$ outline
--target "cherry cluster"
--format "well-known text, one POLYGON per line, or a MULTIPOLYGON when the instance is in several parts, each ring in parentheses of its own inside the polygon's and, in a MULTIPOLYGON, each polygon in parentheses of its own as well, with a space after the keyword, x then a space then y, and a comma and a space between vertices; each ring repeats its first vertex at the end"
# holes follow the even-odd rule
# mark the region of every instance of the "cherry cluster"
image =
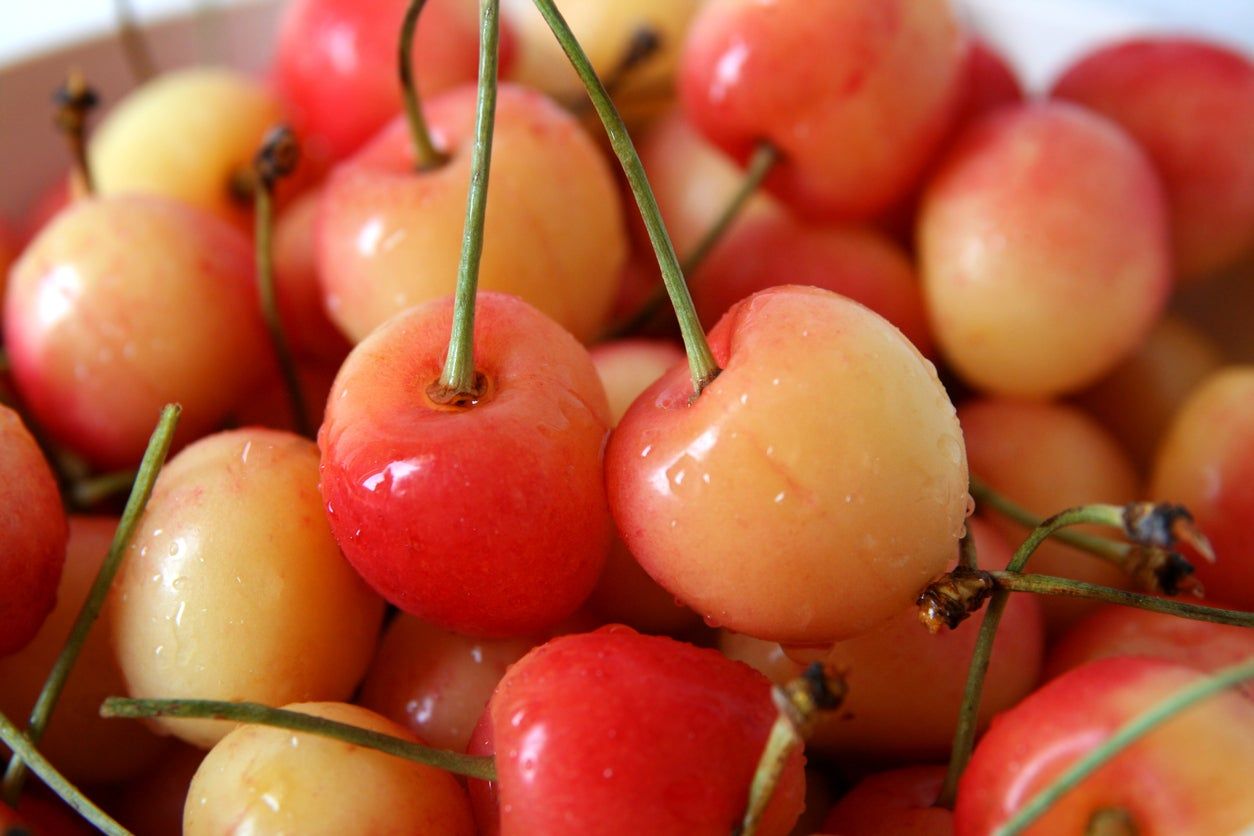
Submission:
POLYGON ((1236 833, 1254 820, 1254 350, 1250 314, 1225 317, 1254 284, 1254 62, 1197 37, 1141 37, 1082 57, 1040 95, 1025 93, 1006 58, 963 27, 949 0, 560 0, 289 0, 266 79, 208 66, 153 75, 141 33, 123 19, 138 84, 87 131, 100 92, 71 70, 54 104, 74 165, 17 229, 0 226, 4 363, 0 436, 0 731, 6 753, 0 826, 80 833, 81 816, 105 833, 757 834, 1236 833))

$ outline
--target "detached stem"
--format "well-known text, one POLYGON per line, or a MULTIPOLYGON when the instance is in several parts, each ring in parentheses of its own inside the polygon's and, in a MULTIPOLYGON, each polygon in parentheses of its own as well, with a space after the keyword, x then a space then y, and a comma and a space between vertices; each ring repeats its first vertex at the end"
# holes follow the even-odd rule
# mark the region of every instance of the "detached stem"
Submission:
POLYGON ((274 190, 276 182, 293 171, 299 160, 299 148, 295 136, 287 126, 279 126, 268 133, 253 162, 254 182, 256 275, 262 313, 284 384, 295 429, 302 436, 313 437, 313 429, 292 350, 284 332, 279 310, 273 266, 272 243, 274 190))
POLYGON ((1254 612, 1230 610, 1189 603, 1052 576, 995 571, 991 573, 999 589, 1009 592, 1025 592, 1044 595, 1079 598, 1158 612, 1192 620, 1244 627, 1254 627, 1254 612))
MULTIPOLYGON (((779 153, 776 148, 768 143, 763 142, 757 146, 746 170, 744 177, 732 198, 682 263, 682 270, 685 275, 692 276, 721 240, 778 161, 779 153)), ((648 324, 661 310, 667 299, 667 287, 663 285, 650 295, 634 314, 607 330, 604 339, 617 339, 633 333, 648 324)))
POLYGON ((468 777, 489 781, 496 780, 495 762, 491 756, 475 756, 425 746, 399 738, 347 724, 288 710, 273 708, 255 703, 173 699, 132 699, 109 697, 101 705, 101 715, 110 718, 139 718, 162 717, 186 719, 214 719, 279 728, 314 734, 381 751, 404 759, 468 777))
POLYGON ((469 406, 483 393, 483 384, 474 367, 474 318, 479 268, 482 253, 498 84, 499 0, 480 0, 481 23, 478 91, 476 109, 475 139, 472 152, 472 169, 454 303, 453 324, 445 364, 438 384, 428 394, 438 403, 469 406))
POLYGON ((1056 801, 1113 758, 1163 723, 1212 695, 1254 677, 1254 660, 1250 660, 1224 669, 1214 675, 1187 687, 1170 696, 1124 725, 1109 738, 1073 764, 1023 806, 1011 819, 994 832, 1000 836, 1012 836, 1021 832, 1041 817, 1056 801))
POLYGON ((77 69, 71 69, 64 84, 55 91, 53 98, 56 107, 54 122, 68 144, 72 160, 72 190, 74 198, 95 194, 95 186, 87 151, 86 132, 86 122, 91 112, 99 103, 97 93, 89 86, 83 73, 77 69))
POLYGON ((664 283, 676 312, 690 366, 695 398, 720 372, 699 322, 672 243, 663 223, 657 202, 623 120, 553 0, 533 0, 550 27, 581 79, 606 130, 612 147, 623 169, 639 208, 660 266, 664 283))
MULTIPOLYGON (((998 626, 1008 601, 1009 591, 1000 587, 991 597, 973 651, 956 728, 947 774, 936 802, 937 806, 952 808, 956 795, 958 781, 970 758, 976 736, 979 706, 998 626)), ((1122 509, 1112 505, 1093 505, 1066 510, 1044 521, 1035 528, 1015 552, 1007 568, 1009 572, 1021 572, 1027 561, 1038 546, 1057 531, 1071 525, 1094 523, 1122 528, 1122 509)))
POLYGON ((155 75, 155 65, 145 37, 141 28, 138 24, 129 0, 114 0, 116 25, 129 70, 136 85, 142 85, 155 75))
MULTIPOLYGON (((14 753, 14 759, 26 764, 53 792, 101 832, 110 836, 131 836, 130 832, 99 808, 51 764, 35 747, 28 738, 6 717, 0 712, 0 741, 14 753)), ((18 827, 11 832, 18 832, 18 827)))
MULTIPOLYGON (((167 405, 163 410, 145 453, 108 553, 79 612, 66 641, 48 676, 29 717, 26 736, 34 746, 38 744, 85 641, 91 627, 98 617, 136 526, 150 496, 157 476, 168 454, 181 410, 179 405, 167 405)), ((15 805, 20 794, 26 775, 25 761, 15 748, 3 779, 3 799, 11 805, 15 805)))
POLYGON ((413 76, 412 56, 414 36, 420 14, 427 0, 412 0, 403 19, 398 49, 398 70, 402 92, 403 105, 409 126, 418 170, 422 171, 440 167, 449 157, 435 146, 424 116, 416 83, 413 76))

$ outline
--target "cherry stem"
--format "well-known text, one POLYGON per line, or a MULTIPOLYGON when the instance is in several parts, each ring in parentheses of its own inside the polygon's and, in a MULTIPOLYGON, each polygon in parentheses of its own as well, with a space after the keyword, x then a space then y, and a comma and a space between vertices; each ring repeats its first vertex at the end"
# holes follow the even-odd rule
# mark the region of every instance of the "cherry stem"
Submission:
MULTIPOLYGON (((1033 529, 1041 525, 1045 519, 1033 513, 998 492, 973 474, 970 479, 970 491, 978 505, 987 507, 1027 529, 1033 529)), ((1132 550, 1131 545, 1079 532, 1061 530, 1053 532, 1051 536, 1063 543, 1121 565, 1132 550)))
POLYGON ((1004 824, 994 832, 1000 836, 1013 836, 1020 833, 1037 820, 1060 798, 1072 790, 1082 781, 1130 746, 1168 720, 1217 693, 1254 677, 1254 660, 1248 660, 1239 664, 1225 668, 1215 674, 1182 689, 1137 716, 1118 729, 1112 736, 1079 759, 1065 770, 1046 787, 1035 795, 1004 824))
POLYGON ((138 24, 129 0, 115 0, 114 4, 117 29, 128 67, 136 85, 141 85, 151 79, 155 74, 155 64, 141 28, 138 24))
POLYGON ((973 570, 978 569, 978 554, 973 531, 969 522, 959 544, 959 554, 958 565, 964 568, 973 570))
MULTIPOLYGON (((130 832, 98 807, 48 761, 28 738, 4 714, 0 712, 0 741, 14 753, 13 757, 23 763, 29 764, 29 768, 60 798, 101 832, 110 836, 131 836, 130 832)), ((7 833, 25 832, 20 827, 3 830, 7 833)))
POLYGON ((1043 595, 1077 598, 1153 611, 1188 619, 1241 627, 1254 627, 1254 612, 1239 611, 1189 603, 1052 576, 995 571, 990 574, 997 588, 1009 592, 1025 592, 1043 595))
POLYGON ((125 470, 107 473, 75 481, 68 486, 68 498, 71 506, 78 510, 89 510, 104 500, 124 491, 129 491, 135 481, 136 470, 125 470))
POLYGON ((632 190, 658 260, 664 283, 676 313, 689 362, 695 398, 718 375, 719 369, 696 314, 673 244, 665 228, 658 205, 640 159, 621 116, 553 0, 534 0, 536 6, 546 21, 582 81, 605 128, 611 145, 632 190))
POLYGON ((750 786, 748 803, 743 819, 733 831, 733 836, 755 836, 761 825, 764 814, 777 788, 789 758, 811 735, 822 713, 834 710, 842 704, 847 690, 843 675, 815 661, 800 675, 782 687, 772 688, 772 697, 778 712, 769 734, 750 786))
MULTIPOLYGON (((638 67, 645 64, 656 55, 663 45, 661 34, 651 27, 641 26, 633 31, 628 41, 627 46, 617 64, 607 72, 603 83, 607 92, 611 95, 616 93, 638 67)), ((573 112, 581 114, 591 106, 590 100, 582 97, 569 107, 573 112)))
POLYGON ((484 381, 474 368, 474 320, 479 268, 482 254, 498 85, 499 0, 480 0, 481 23, 478 88, 476 107, 475 137, 472 151, 471 174, 461 252, 454 301, 453 323, 444 367, 438 383, 427 391, 436 403, 470 407, 484 392, 484 381))
POLYGON ((405 114, 409 125, 418 171, 424 171, 439 167, 447 161, 448 156, 436 147, 424 116, 416 83, 414 79, 412 57, 414 36, 420 14, 427 0, 412 0, 403 19, 398 49, 398 68, 405 114))
MULTIPOLYGON (((983 686, 990 661, 997 629, 1009 597, 1009 591, 1003 588, 992 593, 973 651, 955 732, 947 774, 935 805, 952 809, 956 794, 958 781, 968 762, 973 750, 983 686)), ((1020 572, 1036 548, 1058 530, 1073 525, 1095 523, 1122 527, 1121 509, 1111 505, 1095 505, 1069 509, 1044 521, 1034 529, 1016 551, 1007 567, 1010 572, 1020 572)))
POLYGON ((293 131, 288 126, 278 126, 268 133, 253 161, 255 217, 255 252, 257 283, 262 313, 284 384, 295 429, 301 436, 312 437, 314 431, 298 374, 296 362, 283 328, 278 303, 272 252, 273 209, 275 184, 294 170, 299 160, 299 146, 293 131))
MULTIPOLYGON (((91 628, 98 617, 133 534, 150 496, 157 476, 168 454, 181 411, 180 405, 172 404, 165 407, 151 436, 108 553, 73 624, 65 644, 50 671, 28 719, 26 737, 33 746, 38 744, 91 628)), ((15 748, 3 778, 3 799, 11 805, 15 805, 22 789, 26 773, 25 760, 15 748)))
POLYGON ((86 133, 86 123, 91 111, 100 103, 97 94, 88 84, 83 73, 77 69, 71 69, 65 81, 54 93, 53 99, 56 106, 54 122, 69 146, 72 160, 72 193, 77 197, 95 194, 95 186, 87 152, 86 133))
POLYGON ((407 760, 471 778, 492 781, 497 780, 493 756, 477 756, 429 747, 389 735, 347 724, 284 709, 278 709, 255 703, 184 699, 134 699, 110 697, 101 704, 101 716, 109 718, 141 718, 162 717, 186 719, 213 719, 279 728, 313 734, 380 751, 407 760))
MULTIPOLYGON (((772 145, 763 141, 757 146, 736 192, 682 263, 683 274, 695 277, 696 271, 722 239, 779 160, 779 151, 772 145)), ((658 313, 666 302, 667 291, 665 284, 655 290, 634 313, 605 331, 604 339, 618 339, 636 332, 648 324, 658 313)))

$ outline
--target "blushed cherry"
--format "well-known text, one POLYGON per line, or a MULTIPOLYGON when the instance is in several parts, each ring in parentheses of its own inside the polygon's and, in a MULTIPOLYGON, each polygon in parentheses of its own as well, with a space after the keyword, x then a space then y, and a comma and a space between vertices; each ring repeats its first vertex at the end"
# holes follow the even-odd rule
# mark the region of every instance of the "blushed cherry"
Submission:
POLYGON ((54 606, 65 560, 68 528, 56 480, 38 445, 16 412, 0 404, 0 507, 7 509, 0 531, 0 633, 0 657, 25 647, 35 636, 54 606))
MULTIPOLYGON (((541 94, 511 85, 501 85, 497 106, 492 170, 479 283, 480 289, 506 292, 521 296, 583 341, 592 338, 602 326, 612 304, 627 248, 617 188, 600 151, 575 119, 541 94)), ((467 86, 426 101, 425 114, 438 146, 452 157, 442 165, 418 172, 406 121, 398 118, 356 155, 332 171, 324 189, 319 218, 318 268, 331 318, 353 342, 359 342, 374 328, 400 310, 451 294, 455 283, 470 172, 475 105, 475 90, 467 86)))
POLYGON ((823 832, 843 836, 952 836, 954 829, 952 811, 936 806, 935 801, 945 777, 945 768, 941 766, 914 766, 873 774, 862 779, 831 808, 824 823, 823 832))
MULTIPOLYGON (((292 699, 343 699, 350 695, 367 667, 382 617, 383 603, 353 573, 332 538, 318 494, 318 456, 314 443, 288 433, 252 428, 212 435, 186 448, 164 466, 111 592, 113 639, 131 696, 179 696, 282 704, 292 699)), ((230 730, 229 724, 211 720, 158 720, 158 727, 206 749, 230 730)))
POLYGON ((410 309, 381 326, 350 353, 332 389, 319 439, 322 456, 321 487, 332 529, 347 558, 376 590, 396 606, 444 628, 481 636, 533 635, 574 613, 591 590, 603 564, 611 533, 602 472, 602 449, 609 419, 604 391, 585 349, 555 322, 514 296, 479 292, 474 327, 474 368, 482 376, 483 392, 471 407, 451 407, 432 401, 427 389, 440 379, 453 319, 453 301, 447 298, 410 309))
POLYGON ((185 407, 178 438, 185 441, 215 428, 240 396, 256 384, 271 358, 256 300, 251 248, 239 231, 212 215, 168 198, 152 195, 126 195, 79 201, 64 212, 33 241, 13 270, 4 310, 6 343, 17 387, 35 420, 54 438, 103 468, 132 467, 139 461, 161 406, 177 401, 185 407))
POLYGON ((789 286, 766 290, 733 306, 710 334, 710 348, 722 372, 694 399, 687 366, 678 364, 638 398, 614 432, 606 456, 606 477, 615 519, 626 544, 652 577, 710 622, 763 639, 813 644, 851 637, 898 614, 952 558, 968 511, 966 456, 956 416, 931 364, 888 322, 862 306, 827 291, 789 286))

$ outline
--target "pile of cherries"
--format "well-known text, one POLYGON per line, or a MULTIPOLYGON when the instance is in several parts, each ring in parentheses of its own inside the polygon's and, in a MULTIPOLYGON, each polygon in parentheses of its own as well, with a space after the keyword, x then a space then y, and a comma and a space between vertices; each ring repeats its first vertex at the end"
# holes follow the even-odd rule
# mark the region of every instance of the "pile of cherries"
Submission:
POLYGON ((0 739, 7 743, 0 830, 115 833, 742 834, 1238 833, 1254 827, 1254 62, 1194 37, 1146 37, 1100 48, 1070 67, 1043 96, 1026 96, 1006 59, 962 27, 949 0, 560 0, 351 0, 289 0, 266 79, 204 66, 145 79, 86 134, 91 81, 71 72, 55 103, 75 166, 20 222, 0 227, 5 404, 0 410, 0 739), (1209 332, 1181 313, 1175 289, 1225 288, 1193 305, 1246 306, 1231 334, 1209 332))

